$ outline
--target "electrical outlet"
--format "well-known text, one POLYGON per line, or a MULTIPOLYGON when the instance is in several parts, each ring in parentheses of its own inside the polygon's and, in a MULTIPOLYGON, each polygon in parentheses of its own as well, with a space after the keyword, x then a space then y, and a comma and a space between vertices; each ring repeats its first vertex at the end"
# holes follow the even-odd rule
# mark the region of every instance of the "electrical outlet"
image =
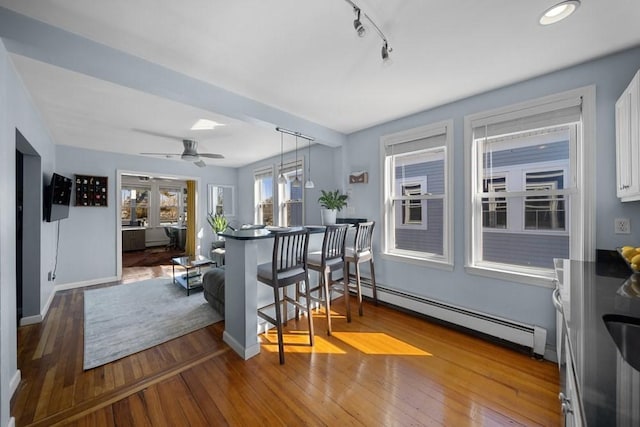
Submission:
POLYGON ((630 220, 627 218, 616 218, 614 222, 614 230, 615 234, 630 234, 631 230, 630 225, 630 220))

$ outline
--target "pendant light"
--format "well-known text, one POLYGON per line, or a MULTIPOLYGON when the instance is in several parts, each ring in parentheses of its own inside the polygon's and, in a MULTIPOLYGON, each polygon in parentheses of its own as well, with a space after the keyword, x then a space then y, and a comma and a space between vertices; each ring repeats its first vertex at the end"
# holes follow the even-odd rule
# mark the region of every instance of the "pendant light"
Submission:
POLYGON ((287 180, 283 172, 283 134, 281 131, 281 156, 280 173, 278 177, 277 182, 280 184, 286 184, 287 180))
POLYGON ((315 186, 314 182, 311 180, 310 167, 311 162, 310 159, 310 144, 311 140, 308 140, 308 154, 307 161, 308 167, 307 180, 305 183, 305 188, 310 189, 314 188, 315 186))
POLYGON ((302 183, 298 176, 298 162, 297 164, 298 156, 298 135, 296 134, 295 138, 296 142, 295 157, 295 168, 296 174, 295 178, 292 183, 293 188, 294 187, 299 187, 303 184, 302 183))

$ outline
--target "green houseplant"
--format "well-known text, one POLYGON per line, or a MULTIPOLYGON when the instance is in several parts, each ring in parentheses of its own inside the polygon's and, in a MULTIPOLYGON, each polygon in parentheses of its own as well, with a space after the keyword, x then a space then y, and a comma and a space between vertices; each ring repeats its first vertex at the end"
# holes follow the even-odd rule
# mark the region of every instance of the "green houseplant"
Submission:
POLYGON ((329 191, 321 190, 321 196, 317 199, 323 209, 322 212, 322 221, 323 225, 335 224, 337 212, 347 205, 347 201, 348 195, 342 194, 337 189, 334 191, 329 191))
POLYGON ((225 231, 228 226, 228 220, 223 216, 225 215, 209 213, 207 219, 208 222, 211 227, 216 237, 218 233, 225 231))

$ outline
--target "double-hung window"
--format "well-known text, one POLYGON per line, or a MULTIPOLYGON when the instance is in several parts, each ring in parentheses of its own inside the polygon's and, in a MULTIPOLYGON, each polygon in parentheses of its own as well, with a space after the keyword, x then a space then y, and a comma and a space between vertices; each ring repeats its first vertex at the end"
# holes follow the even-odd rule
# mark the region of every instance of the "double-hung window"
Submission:
POLYGON ((274 190, 273 167, 263 169, 254 171, 254 204, 255 202, 254 219, 256 224, 262 224, 271 226, 274 225, 274 203, 273 194, 274 190))
POLYGON ((467 228, 466 261, 467 271, 493 277, 505 278, 535 284, 548 284, 553 274, 553 258, 570 258, 585 259, 592 241, 591 232, 592 210, 589 206, 588 197, 592 184, 588 167, 593 151, 584 140, 588 138, 585 110, 590 111, 593 96, 590 87, 514 106, 466 117, 465 122, 467 189, 466 202, 467 228))
POLYGON ((452 170, 450 150, 452 138, 452 121, 447 121, 381 137, 383 188, 384 186, 383 209, 384 214, 383 229, 383 254, 397 259, 429 264, 450 269, 452 265, 452 244, 453 234, 451 226, 451 176, 452 170))
POLYGON ((285 164, 279 169, 279 176, 284 176, 284 182, 278 181, 278 190, 279 212, 278 225, 283 227, 303 225, 304 212, 303 205, 304 181, 302 160, 285 164))

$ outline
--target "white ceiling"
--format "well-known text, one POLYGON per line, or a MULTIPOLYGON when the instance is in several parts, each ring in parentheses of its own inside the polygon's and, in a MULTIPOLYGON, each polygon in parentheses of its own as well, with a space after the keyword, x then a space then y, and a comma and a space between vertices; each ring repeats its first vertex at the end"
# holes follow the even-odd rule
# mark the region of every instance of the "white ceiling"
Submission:
MULTIPOLYGON (((366 38, 357 38, 353 26, 354 12, 344 0, 247 0, 236 2, 216 0, 161 1, 155 0, 78 1, 74 0, 0 0, 1 6, 154 63, 345 134, 640 44, 640 0, 584 0, 576 13, 561 23, 543 28, 537 21, 544 9, 560 0, 364 0, 356 1, 385 33, 393 50, 391 65, 383 66, 380 56, 381 40, 371 28, 366 38)), ((272 127, 259 126, 192 107, 15 55, 15 64, 43 115, 57 143, 130 153, 146 151, 180 151, 180 143, 136 131, 195 137, 200 141, 200 152, 221 152, 227 159, 207 162, 224 166, 240 166, 279 153, 279 137, 272 127), (201 136, 187 130, 201 116, 229 124, 201 136)))

